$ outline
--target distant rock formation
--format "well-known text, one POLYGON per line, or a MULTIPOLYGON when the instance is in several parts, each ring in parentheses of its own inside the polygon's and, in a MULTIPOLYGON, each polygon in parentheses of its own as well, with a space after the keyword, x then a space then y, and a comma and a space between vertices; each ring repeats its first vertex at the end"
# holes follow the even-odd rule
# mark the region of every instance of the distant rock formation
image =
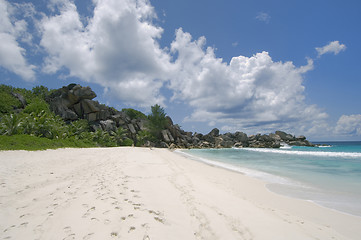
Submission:
POLYGON ((115 109, 102 104, 97 101, 92 100, 98 95, 89 87, 83 87, 77 84, 70 84, 59 89, 54 92, 47 98, 50 108, 53 112, 61 117, 66 121, 72 121, 80 119, 86 119, 94 130, 115 131, 118 126, 128 130, 130 136, 134 139, 138 131, 146 129, 144 119, 130 119, 124 112, 118 111, 115 109))
MULTIPOLYGON (((77 84, 71 84, 57 90, 50 95, 47 100, 50 105, 50 109, 56 114, 60 116, 66 121, 71 121, 79 119, 86 119, 90 124, 94 131, 100 129, 106 131, 114 131, 119 127, 126 129, 129 137, 136 141, 137 134, 142 130, 147 130, 147 119, 132 119, 125 113, 109 107, 93 100, 97 96, 90 87, 83 87, 77 84)), ((281 131, 277 131, 268 135, 262 135, 260 134, 247 136, 247 134, 240 132, 220 134, 219 130, 215 127, 212 131, 205 135, 198 133, 187 132, 183 130, 176 124, 174 124, 171 118, 167 115, 168 127, 160 132, 162 138, 158 143, 147 142, 145 146, 152 146, 174 148, 219 148, 242 147, 265 148, 278 148, 283 144, 302 146, 315 146, 307 140, 305 136, 296 137, 281 131)))

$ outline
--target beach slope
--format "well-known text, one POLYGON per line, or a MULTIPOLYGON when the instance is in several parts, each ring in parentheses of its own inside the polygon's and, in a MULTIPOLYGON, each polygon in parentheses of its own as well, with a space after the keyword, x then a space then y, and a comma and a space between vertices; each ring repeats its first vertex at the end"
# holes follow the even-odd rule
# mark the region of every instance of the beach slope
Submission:
POLYGON ((128 148, 63 149, 31 152, 23 151, 0 151, 0 239, 138 239, 142 240, 159 239, 291 239, 358 239, 361 234, 361 218, 341 213, 304 201, 281 196, 268 191, 264 182, 234 172, 211 166, 189 159, 165 149, 128 148))

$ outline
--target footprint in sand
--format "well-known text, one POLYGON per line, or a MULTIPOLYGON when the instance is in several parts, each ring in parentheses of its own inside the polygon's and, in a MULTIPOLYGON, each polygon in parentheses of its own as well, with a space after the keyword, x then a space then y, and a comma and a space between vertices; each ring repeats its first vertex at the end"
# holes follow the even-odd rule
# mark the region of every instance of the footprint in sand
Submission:
POLYGON ((69 234, 70 232, 71 234, 72 230, 70 226, 67 226, 63 228, 64 232, 69 234))
POLYGON ((37 225, 33 230, 34 233, 36 234, 40 234, 44 233, 44 230, 42 229, 42 225, 37 225))
POLYGON ((20 207, 16 208, 16 210, 23 209, 28 207, 28 205, 27 205, 20 207))
POLYGON ((4 230, 3 232, 6 232, 10 230, 15 227, 17 226, 15 225, 13 225, 9 227, 4 230))
POLYGON ((74 233, 73 233, 69 235, 62 240, 75 240, 76 238, 74 233))
POLYGON ((92 238, 92 235, 94 235, 94 233, 90 233, 86 235, 83 237, 83 240, 87 240, 92 238))
POLYGON ((95 209, 95 207, 91 207, 93 208, 88 209, 86 213, 84 213, 82 217, 85 218, 89 216, 91 211, 94 211, 95 209))
POLYGON ((155 220, 163 224, 165 223, 165 220, 162 218, 158 217, 154 217, 155 220))
POLYGON ((21 223, 20 226, 21 227, 26 227, 28 224, 28 222, 23 222, 25 223, 21 223))

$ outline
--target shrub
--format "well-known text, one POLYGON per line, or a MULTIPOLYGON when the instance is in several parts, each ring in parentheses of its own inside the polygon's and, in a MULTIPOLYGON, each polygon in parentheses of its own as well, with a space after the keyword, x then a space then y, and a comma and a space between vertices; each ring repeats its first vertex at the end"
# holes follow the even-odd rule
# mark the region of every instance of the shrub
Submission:
POLYGON ((3 91, 4 89, 5 88, 0 88, 0 114, 12 113, 10 112, 12 112, 14 108, 20 108, 22 105, 19 100, 12 96, 10 92, 3 91))
POLYGON ((39 97, 37 97, 33 99, 32 100, 26 107, 25 106, 24 113, 33 113, 38 114, 43 111, 49 113, 50 113, 50 111, 48 103, 45 102, 45 100, 39 97))
POLYGON ((131 119, 145 119, 147 118, 146 115, 139 111, 131 108, 125 108, 121 110, 123 111, 121 112, 123 112, 128 115, 131 119))
POLYGON ((18 114, 10 114, 2 117, 0 124, 0 132, 5 135, 10 135, 8 136, 14 135, 18 133, 21 125, 22 123, 21 119, 18 114))
POLYGON ((41 150, 61 148, 70 147, 76 148, 80 147, 84 148, 85 147, 93 147, 96 145, 92 142, 85 141, 77 140, 73 138, 69 139, 60 139, 54 140, 27 135, 16 135, 10 136, 0 135, 0 150, 41 150))
POLYGON ((133 140, 129 138, 127 138, 123 140, 122 145, 123 146, 133 146, 134 144, 133 140))
POLYGON ((92 140, 97 143, 98 146, 105 147, 112 147, 117 146, 115 139, 106 131, 105 131, 98 129, 97 131, 93 133, 93 138, 92 140))
POLYGON ((149 131, 143 130, 141 131, 139 131, 136 137, 137 139, 137 144, 135 145, 139 146, 143 146, 146 142, 147 141, 155 141, 154 137, 149 131))
POLYGON ((126 137, 126 130, 121 127, 119 127, 115 132, 111 132, 111 134, 116 142, 117 144, 117 146, 121 146, 123 142, 126 137))
POLYGON ((89 132, 89 130, 90 130, 88 121, 84 119, 82 119, 75 121, 71 122, 68 126, 68 136, 73 136, 80 139, 84 138, 88 138, 88 137, 85 133, 89 132))
POLYGON ((24 120, 22 125, 23 133, 28 134, 32 134, 36 136, 52 139, 56 138, 57 139, 61 138, 65 138, 69 136, 69 127, 65 123, 61 117, 57 116, 54 113, 42 111, 39 114, 33 113, 25 115, 24 120))

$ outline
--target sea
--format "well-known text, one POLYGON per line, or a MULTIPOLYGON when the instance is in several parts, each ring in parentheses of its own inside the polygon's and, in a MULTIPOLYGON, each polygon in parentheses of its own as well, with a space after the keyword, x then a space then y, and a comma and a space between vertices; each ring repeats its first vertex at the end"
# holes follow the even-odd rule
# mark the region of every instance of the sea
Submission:
POLYGON ((295 198, 311 201, 319 205, 349 214, 361 217, 361 142, 313 142, 314 144, 323 144, 318 147, 304 147, 283 145, 280 149, 256 148, 201 149, 181 150, 181 153, 194 160, 201 161, 211 165, 239 172, 252 177, 258 178, 266 182, 266 187, 273 192, 295 198))

